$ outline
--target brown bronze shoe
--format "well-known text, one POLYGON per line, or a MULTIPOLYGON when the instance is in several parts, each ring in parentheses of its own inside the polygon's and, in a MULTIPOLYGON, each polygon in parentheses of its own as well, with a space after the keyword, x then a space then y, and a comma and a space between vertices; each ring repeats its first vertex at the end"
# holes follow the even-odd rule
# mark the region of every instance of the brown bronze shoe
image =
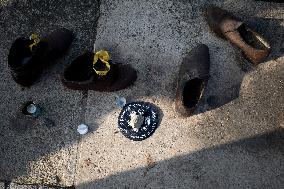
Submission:
POLYGON ((260 63, 269 55, 270 51, 270 46, 268 42, 260 35, 251 29, 246 26, 242 21, 226 11, 217 7, 212 7, 207 9, 207 15, 208 23, 210 27, 218 36, 223 38, 229 41, 240 49, 244 55, 248 60, 254 64, 260 63))
POLYGON ((8 59, 8 63, 13 79, 19 84, 23 86, 29 86, 33 84, 40 76, 43 70, 47 67, 63 54, 69 47, 73 39, 73 35, 72 32, 66 29, 62 28, 54 31, 47 35, 41 39, 30 39, 22 37, 15 40, 12 45, 9 52, 8 59))
POLYGON ((116 64, 109 62, 110 68, 107 74, 102 76, 95 72, 93 63, 94 57, 94 53, 88 52, 76 58, 65 70, 62 79, 62 83, 68 88, 76 90, 91 90, 104 92, 108 92, 121 90, 128 87, 134 83, 137 78, 137 73, 130 65, 116 64))
POLYGON ((198 106, 201 98, 203 94, 205 88, 209 77, 210 59, 209 50, 206 45, 201 44, 196 47, 184 58, 182 63, 180 67, 179 76, 176 94, 175 101, 175 110, 183 116, 188 116, 192 115, 198 106))

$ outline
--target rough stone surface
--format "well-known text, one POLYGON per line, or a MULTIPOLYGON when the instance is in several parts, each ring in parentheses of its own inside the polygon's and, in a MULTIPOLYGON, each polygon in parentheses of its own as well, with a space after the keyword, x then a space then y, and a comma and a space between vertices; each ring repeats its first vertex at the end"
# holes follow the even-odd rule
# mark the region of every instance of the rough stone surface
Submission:
POLYGON ((8 189, 38 189, 38 187, 37 186, 29 185, 22 185, 14 183, 11 183, 8 187, 8 189))
POLYGON ((54 186, 54 187, 52 186, 38 185, 33 184, 33 185, 22 184, 14 183, 15 182, 7 183, 6 186, 4 182, 0 182, 0 189, 70 189, 74 188, 73 186, 69 187, 64 187, 54 186))
POLYGON ((5 189, 5 183, 4 182, 0 182, 0 189, 5 189))

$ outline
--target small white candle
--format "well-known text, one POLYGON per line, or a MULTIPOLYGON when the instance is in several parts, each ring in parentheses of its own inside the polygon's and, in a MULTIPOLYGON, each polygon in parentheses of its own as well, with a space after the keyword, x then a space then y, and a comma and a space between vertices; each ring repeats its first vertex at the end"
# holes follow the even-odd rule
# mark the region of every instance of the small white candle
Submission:
POLYGON ((123 108, 126 104, 126 99, 123 97, 119 97, 119 96, 115 94, 116 100, 116 105, 121 108, 123 108))
POLYGON ((80 124, 77 129, 78 133, 82 135, 86 134, 88 131, 88 126, 84 124, 80 124))
POLYGON ((37 107, 33 104, 31 104, 27 106, 27 112, 31 114, 33 114, 37 111, 37 107))

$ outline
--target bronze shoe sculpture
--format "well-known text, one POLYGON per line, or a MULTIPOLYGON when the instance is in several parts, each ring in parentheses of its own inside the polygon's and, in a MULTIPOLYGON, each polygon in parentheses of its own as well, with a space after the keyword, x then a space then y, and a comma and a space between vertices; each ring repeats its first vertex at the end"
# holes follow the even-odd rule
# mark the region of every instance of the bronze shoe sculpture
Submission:
POLYGON ((112 62, 109 58, 108 52, 104 51, 100 51, 96 53, 88 52, 83 54, 76 58, 65 70, 62 79, 62 83, 68 88, 75 90, 91 90, 105 92, 117 91, 126 88, 134 83, 137 78, 137 72, 129 65, 120 64, 112 62))
POLYGON ((8 57, 8 65, 11 71, 12 76, 15 82, 23 86, 31 86, 40 76, 43 70, 47 67, 63 54, 69 47, 73 39, 73 33, 69 30, 63 28, 54 31, 50 33, 41 39, 37 35, 33 34, 30 39, 22 37, 16 39, 13 43, 10 49, 8 57))
POLYGON ((184 59, 180 67, 179 76, 176 93, 175 102, 175 108, 177 112, 183 116, 188 116, 193 115, 200 102, 200 100, 203 95, 204 90, 207 84, 209 78, 210 60, 209 50, 207 46, 203 44, 200 44, 193 49, 184 59))
POLYGON ((255 65, 262 62, 270 53, 270 44, 260 35, 256 32, 249 28, 239 19, 228 12, 220 8, 216 7, 211 7, 207 9, 207 17, 208 23, 210 27, 218 36, 227 40, 240 49, 244 55, 246 59, 247 59, 255 65))

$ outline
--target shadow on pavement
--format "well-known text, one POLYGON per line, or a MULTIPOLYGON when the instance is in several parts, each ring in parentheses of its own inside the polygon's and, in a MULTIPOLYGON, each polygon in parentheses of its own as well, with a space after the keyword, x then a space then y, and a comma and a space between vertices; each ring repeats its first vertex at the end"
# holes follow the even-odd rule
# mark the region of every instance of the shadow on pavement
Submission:
POLYGON ((104 188, 251 188, 281 188, 284 183, 283 167, 284 155, 284 128, 279 129, 265 134, 222 145, 199 151, 193 153, 150 164, 150 166, 119 173, 91 182, 81 184, 75 187, 79 189, 104 188))

